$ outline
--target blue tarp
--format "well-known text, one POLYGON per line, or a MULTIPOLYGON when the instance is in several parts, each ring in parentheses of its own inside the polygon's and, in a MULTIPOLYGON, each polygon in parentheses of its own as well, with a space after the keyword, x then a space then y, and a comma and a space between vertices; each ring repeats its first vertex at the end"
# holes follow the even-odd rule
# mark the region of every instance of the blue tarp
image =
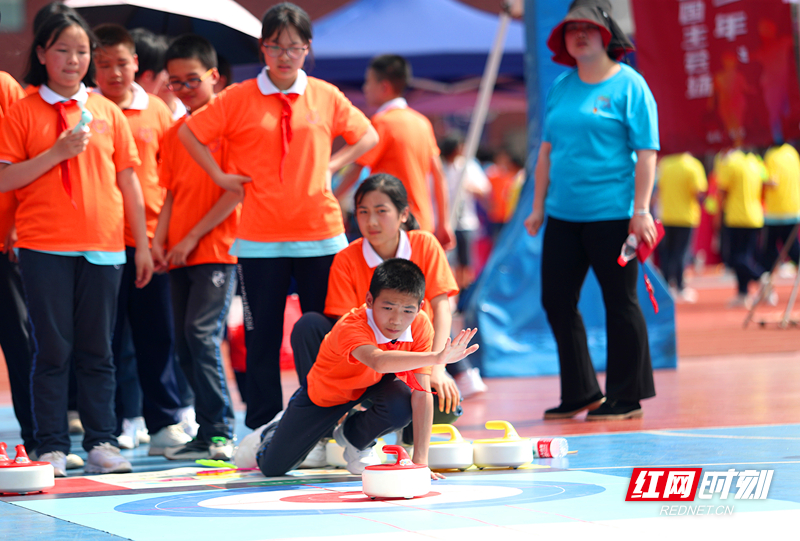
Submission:
MULTIPOLYGON (((540 262, 543 231, 533 238, 528 235, 523 224, 532 206, 534 184, 530 175, 520 196, 517 212, 504 229, 486 266, 474 287, 465 312, 466 325, 479 327, 478 339, 482 348, 471 359, 482 368, 482 373, 487 376, 519 376, 552 375, 559 373, 556 345, 541 305, 540 262)), ((533 172, 541 135, 541 115, 547 91, 553 81, 564 68, 553 63, 546 42, 550 31, 566 13, 570 0, 525 0, 527 40, 530 46, 526 55, 526 79, 529 107, 529 142, 528 171, 533 172)), ((659 274, 649 267, 647 271, 654 286, 660 312, 655 314, 640 275, 639 299, 647 322, 653 366, 657 368, 669 368, 677 365, 673 303, 659 274)), ((583 316, 593 363, 598 370, 604 370, 606 363, 606 342, 604 306, 599 286, 591 271, 581 294, 579 308, 583 316)))
MULTIPOLYGON (((314 55, 314 68, 308 71, 316 77, 339 83, 362 83, 369 60, 379 54, 399 54, 411 61, 414 77, 448 81, 482 75, 499 23, 499 17, 453 0, 356 0, 314 22, 314 37, 312 47, 314 55)), ((525 37, 523 24, 514 20, 509 27, 503 61, 500 67, 500 74, 522 78, 524 70, 525 37)))

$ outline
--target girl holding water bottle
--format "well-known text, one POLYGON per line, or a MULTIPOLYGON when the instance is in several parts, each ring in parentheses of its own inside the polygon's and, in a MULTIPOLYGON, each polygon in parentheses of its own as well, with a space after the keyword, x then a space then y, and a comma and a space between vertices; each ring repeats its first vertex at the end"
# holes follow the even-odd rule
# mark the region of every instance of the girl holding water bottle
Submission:
POLYGON ((83 446, 88 453, 85 473, 130 472, 131 464, 120 455, 114 433, 114 367, 111 351, 111 335, 125 254, 123 235, 124 218, 127 214, 136 239, 137 286, 142 287, 150 280, 153 267, 145 227, 142 193, 132 168, 140 163, 130 128, 120 109, 104 97, 85 90, 93 83, 92 52, 94 38, 85 21, 74 13, 54 14, 39 27, 31 48, 26 83, 39 86, 38 91, 12 105, 0 129, 0 192, 13 191, 18 202, 16 218, 20 269, 36 346, 32 369, 32 405, 39 460, 52 463, 56 476, 64 476, 70 445, 67 421, 67 393, 70 362, 75 362, 78 387, 78 407, 85 432, 83 446), (79 124, 90 121, 87 130, 79 124))
POLYGON ((637 297, 638 265, 617 265, 620 249, 630 232, 640 241, 652 246, 656 239, 656 229, 649 208, 659 144, 655 101, 643 77, 619 59, 634 48, 611 17, 611 6, 609 0, 575 0, 564 20, 554 29, 548 41, 556 62, 577 67, 556 79, 547 97, 543 135, 536 167, 533 211, 524 224, 531 235, 537 235, 546 215, 548 219, 542 247, 542 303, 558 347, 561 378, 561 405, 545 411, 545 419, 569 418, 589 409, 587 420, 615 420, 642 417, 641 400, 655 395, 646 325, 637 297), (600 390, 589 353, 586 333, 578 307, 579 293, 591 265, 603 292, 606 315, 607 349, 606 395, 600 390))

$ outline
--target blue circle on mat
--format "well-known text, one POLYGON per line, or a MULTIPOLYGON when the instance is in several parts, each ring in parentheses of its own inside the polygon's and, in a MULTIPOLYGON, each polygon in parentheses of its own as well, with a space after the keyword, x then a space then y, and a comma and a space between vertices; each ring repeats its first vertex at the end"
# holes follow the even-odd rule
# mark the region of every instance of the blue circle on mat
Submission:
MULTIPOLYGON (((334 514, 407 511, 405 507, 387 507, 383 506, 371 508, 367 505, 352 509, 344 508, 297 510, 252 510, 211 508, 200 506, 202 502, 222 497, 273 491, 308 490, 308 485, 299 484, 286 486, 258 487, 183 494, 164 494, 157 497, 126 503, 115 507, 116 511, 129 514, 153 516, 186 517, 253 517, 334 514)), ((582 483, 499 480, 481 480, 472 479, 461 482, 457 480, 448 480, 441 485, 500 486, 521 490, 520 494, 487 500, 461 501, 457 502, 425 505, 424 497, 416 501, 416 506, 433 509, 449 509, 543 502, 584 497, 604 492, 605 488, 598 485, 582 483)), ((326 487, 361 489, 361 482, 326 483, 326 487)))

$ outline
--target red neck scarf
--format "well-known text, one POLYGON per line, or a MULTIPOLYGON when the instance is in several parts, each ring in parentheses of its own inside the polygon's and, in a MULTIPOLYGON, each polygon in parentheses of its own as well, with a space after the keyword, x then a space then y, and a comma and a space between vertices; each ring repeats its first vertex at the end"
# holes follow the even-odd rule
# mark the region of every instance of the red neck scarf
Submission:
POLYGON ((293 136, 291 125, 292 109, 292 104, 300 94, 292 93, 288 95, 278 91, 275 95, 281 101, 282 105, 281 117, 280 119, 282 144, 279 174, 280 182, 283 183, 284 175, 284 170, 285 160, 289 150, 289 145, 293 136))
MULTIPOLYGON (((58 113, 57 126, 57 135, 59 135, 68 128, 67 122, 66 109, 77 104, 77 100, 72 99, 62 102, 57 102, 53 105, 58 113)), ((60 167, 62 180, 62 184, 74 208, 78 208, 72 196, 72 190, 70 174, 70 160, 65 160, 60 163, 60 167)))

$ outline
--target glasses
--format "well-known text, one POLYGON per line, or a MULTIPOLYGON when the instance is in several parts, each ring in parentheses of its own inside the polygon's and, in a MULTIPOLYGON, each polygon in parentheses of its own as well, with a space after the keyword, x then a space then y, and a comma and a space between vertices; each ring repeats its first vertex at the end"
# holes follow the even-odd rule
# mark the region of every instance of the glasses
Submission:
POLYGON ((206 78, 214 72, 214 68, 211 68, 198 78, 191 78, 185 81, 169 81, 166 86, 172 92, 178 92, 184 87, 189 90, 197 89, 206 78))
POLYGON ((285 48, 275 45, 271 45, 263 44, 266 54, 270 57, 276 58, 281 56, 284 52, 291 59, 297 60, 301 58, 308 49, 308 46, 298 47, 291 47, 285 48))

